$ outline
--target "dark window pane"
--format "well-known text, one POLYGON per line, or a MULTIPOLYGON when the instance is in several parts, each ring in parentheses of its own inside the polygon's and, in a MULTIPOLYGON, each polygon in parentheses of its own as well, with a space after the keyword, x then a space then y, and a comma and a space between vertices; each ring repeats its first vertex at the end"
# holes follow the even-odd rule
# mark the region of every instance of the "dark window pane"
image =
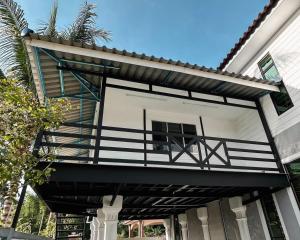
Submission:
POLYGON ((276 208, 271 194, 265 194, 261 199, 262 206, 265 214, 268 227, 270 233, 271 239, 282 239, 284 240, 285 238, 281 224, 276 208))
MULTIPOLYGON (((197 135, 196 131, 196 127, 197 126, 188 124, 183 124, 182 126, 184 135, 185 134, 192 135, 196 136, 197 135)), ((184 142, 186 146, 192 139, 192 137, 184 137, 184 142)), ((190 147, 189 151, 192 151, 192 147, 190 147)), ((195 143, 194 144, 195 146, 195 143)))
MULTIPOLYGON (((173 141, 171 141, 171 147, 173 151, 179 151, 182 149, 178 146, 184 146, 183 139, 183 137, 179 136, 171 136, 176 139, 176 143, 173 139, 173 141)), ((168 133, 182 134, 182 131, 181 124, 173 123, 168 123, 168 133)))
MULTIPOLYGON (((154 150, 167 150, 167 139, 166 135, 158 134, 153 134, 153 141, 155 141, 158 143, 154 143, 153 146, 154 150)), ((154 121, 152 121, 152 131, 159 132, 167 133, 167 128, 166 123, 162 122, 154 121)))

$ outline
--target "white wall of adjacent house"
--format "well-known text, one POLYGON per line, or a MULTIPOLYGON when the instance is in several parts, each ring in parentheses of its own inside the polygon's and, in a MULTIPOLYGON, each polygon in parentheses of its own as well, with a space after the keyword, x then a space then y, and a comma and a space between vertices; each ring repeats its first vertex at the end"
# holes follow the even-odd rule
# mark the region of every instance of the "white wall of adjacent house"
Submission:
MULTIPOLYGON (((252 55, 248 59, 244 59, 244 66, 241 68, 241 61, 237 64, 239 67, 235 69, 234 61, 237 61, 238 55, 233 59, 227 69, 228 70, 251 76, 262 77, 257 63, 268 53, 271 55, 293 102, 294 106, 279 116, 276 111, 269 95, 264 96, 260 100, 269 126, 280 154, 283 164, 300 158, 300 137, 299 133, 300 125, 300 10, 299 8, 300 2, 298 1, 294 8, 295 12, 289 16, 289 18, 269 40, 259 43, 259 36, 255 36, 258 40, 256 43, 262 46, 260 50, 252 55)), ((299 239, 300 220, 300 212, 297 206, 294 194, 290 188, 286 188, 272 195, 273 196, 279 216, 281 220, 283 229, 287 239, 299 239)), ((276 12, 284 12, 285 8, 279 9, 280 4, 276 12)), ((237 54, 247 55, 241 51, 237 54)), ((287 0, 282 1, 288 3, 293 1, 287 0)), ((253 128, 254 133, 260 133, 253 128)))
MULTIPOLYGON (((146 110, 146 130, 152 130, 152 121, 156 121, 172 123, 191 124, 195 126, 198 136, 203 136, 200 121, 200 117, 202 118, 204 133, 205 136, 213 137, 267 142, 267 139, 258 114, 255 109, 248 109, 196 101, 137 92, 107 87, 104 111, 104 126, 137 129, 143 130, 143 111, 146 110), (253 133, 253 129, 258 130, 259 134, 253 133)), ((111 158, 115 159, 138 160, 144 160, 144 153, 128 152, 100 151, 99 158, 104 159, 111 158)), ((144 136, 142 133, 134 133, 103 130, 101 136, 138 139, 143 140, 144 136)), ((144 149, 143 143, 139 143, 117 142, 102 140, 100 146, 118 147, 138 149, 144 149)), ((231 160, 231 164, 237 166, 252 166, 277 168, 275 163, 256 161, 238 160, 231 160)), ((261 150, 270 150, 269 146, 240 143, 228 143, 228 147, 261 150)), ((236 152, 231 152, 231 156, 266 158, 273 158, 271 154, 236 152)), ((169 154, 159 154, 147 153, 147 160, 158 162, 169 162, 169 154)), ((148 89, 147 85, 132 83, 124 81, 112 79, 108 79, 108 83, 129 86, 142 89, 148 89)), ((180 95, 187 95, 186 92, 167 88, 153 87, 155 91, 167 92, 180 95)), ((188 154, 184 153, 176 162, 181 163, 196 163, 188 154)), ((218 165, 224 165, 215 155, 210 159, 210 163, 218 165)), ((191 153, 197 158, 199 157, 198 147, 195 144, 191 153)), ((217 152, 222 157, 226 160, 226 156, 222 145, 217 152)), ((214 148, 219 142, 215 140, 208 140, 207 144, 214 148)), ((223 98, 212 96, 203 96, 201 96, 222 102, 223 98)), ((204 145, 200 143, 203 160, 206 157, 204 145)), ((147 144, 147 149, 152 150, 154 144, 147 144)), ((152 134, 147 134, 147 140, 152 140, 152 134)), ((244 102, 244 104, 253 106, 253 102, 244 102)), ((191 93, 195 97, 200 97, 198 93, 191 93)), ((179 152, 172 151, 173 158, 179 152)), ((227 101, 235 102, 234 98, 227 101)), ((220 167, 218 170, 226 170, 220 167)))

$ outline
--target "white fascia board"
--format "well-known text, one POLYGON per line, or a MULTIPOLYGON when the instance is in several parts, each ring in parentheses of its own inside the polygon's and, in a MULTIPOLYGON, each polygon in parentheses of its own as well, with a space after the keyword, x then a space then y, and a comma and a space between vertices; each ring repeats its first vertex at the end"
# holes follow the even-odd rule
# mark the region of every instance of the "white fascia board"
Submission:
POLYGON ((254 32, 250 37, 243 45, 234 56, 227 64, 224 68, 224 70, 231 72, 241 73, 249 63, 265 46, 285 25, 294 14, 299 10, 300 6, 300 0, 281 0, 277 5, 261 24, 254 32))
POLYGON ((180 66, 171 65, 171 64, 162 63, 140 59, 101 51, 97 50, 89 49, 73 46, 64 45, 62 44, 45 41, 34 39, 30 39, 32 40, 27 40, 29 45, 36 47, 48 49, 56 51, 74 54, 95 58, 104 59, 112 61, 116 61, 140 66, 148 67, 165 70, 188 74, 201 77, 206 78, 233 83, 254 88, 262 89, 275 92, 280 92, 278 87, 262 83, 250 81, 229 76, 193 69, 188 68, 180 66))

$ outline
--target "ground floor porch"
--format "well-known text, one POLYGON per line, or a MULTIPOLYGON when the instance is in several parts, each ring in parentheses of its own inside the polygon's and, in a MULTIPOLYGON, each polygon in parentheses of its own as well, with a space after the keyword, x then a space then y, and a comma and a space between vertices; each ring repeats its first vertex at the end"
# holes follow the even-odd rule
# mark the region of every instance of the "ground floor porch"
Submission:
MULTIPOLYGON (((279 225, 274 231, 273 224, 284 218, 281 212, 286 211, 287 207, 292 204, 285 193, 289 187, 289 182, 286 174, 280 173, 244 172, 194 170, 188 169, 160 168, 114 165, 61 163, 55 162, 50 165, 55 170, 44 185, 36 186, 35 190, 53 212, 86 216, 90 218, 91 240, 102 239, 108 240, 117 239, 117 226, 119 221, 132 220, 161 219, 165 228, 166 240, 187 240, 230 239, 235 240, 252 239, 270 239, 287 234, 291 235, 288 228, 293 228, 279 225)), ((50 164, 46 162, 40 162, 37 167, 42 169, 50 164)))

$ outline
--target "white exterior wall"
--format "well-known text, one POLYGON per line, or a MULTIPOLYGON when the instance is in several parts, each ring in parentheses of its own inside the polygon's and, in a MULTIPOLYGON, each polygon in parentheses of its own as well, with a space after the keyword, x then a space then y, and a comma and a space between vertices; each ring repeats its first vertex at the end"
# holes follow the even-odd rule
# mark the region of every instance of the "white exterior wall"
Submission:
MULTIPOLYGON (((201 102, 135 92, 131 91, 109 88, 108 86, 107 90, 104 111, 104 126, 118 127, 138 129, 143 130, 143 109, 146 109, 146 122, 147 130, 152 130, 152 121, 158 121, 188 124, 192 124, 196 126, 197 136, 203 136, 199 117, 201 116, 204 128, 205 136, 234 139, 260 141, 267 141, 259 116, 256 110, 201 102), (260 134, 253 133, 253 129, 258 130, 260 134)), ((124 152, 100 151, 100 158, 108 158, 136 160, 144 160, 144 153, 124 152)), ((143 149, 143 143, 131 143, 107 141, 101 140, 101 146, 119 147, 139 149, 143 149)), ((142 133, 128 133, 103 130, 101 135, 105 136, 141 139, 145 138, 142 133)), ((264 166, 276 168, 276 164, 263 162, 251 161, 231 160, 232 165, 243 166, 264 166)), ((228 147, 262 150, 270 150, 269 146, 259 146, 251 144, 227 143, 228 147)), ((147 160, 168 162, 170 157, 166 154, 153 154, 147 153, 147 160)), ((272 158, 271 154, 264 154, 233 152, 229 155, 235 156, 248 157, 257 157, 272 158)), ((108 79, 109 83, 119 84, 147 89, 147 85, 130 83, 125 81, 108 79)), ((175 162, 182 163, 195 163, 193 159, 185 153, 175 162)), ((185 95, 187 92, 162 88, 158 88, 153 90, 169 91, 169 93, 185 95)), ((217 157, 213 156, 210 160, 210 164, 224 165, 217 157)), ((226 159, 223 147, 220 147, 217 153, 225 159, 226 159)), ((213 149, 219 141, 209 140, 207 142, 213 149)), ((195 146, 194 156, 198 158, 198 148, 195 146)), ((205 150, 203 145, 200 146, 204 157, 205 150)), ((147 140, 152 140, 152 136, 148 133, 147 140)), ((148 144, 147 149, 153 149, 152 144, 148 144)), ((178 153, 179 152, 173 152, 173 157, 178 153)), ((218 99, 218 97, 212 96, 208 97, 218 99)), ((253 105, 253 103, 248 103, 248 105, 253 105)), ((235 100, 230 99, 231 103, 235 100)), ((198 95, 194 92, 194 96, 198 95)))
POLYGON ((241 73, 247 75, 262 78, 257 63, 268 53, 270 53, 283 80, 291 98, 295 106, 281 115, 278 116, 269 95, 260 99, 273 136, 277 135, 300 121, 300 67, 300 11, 298 11, 280 31, 265 46, 251 61, 244 69, 241 73))

